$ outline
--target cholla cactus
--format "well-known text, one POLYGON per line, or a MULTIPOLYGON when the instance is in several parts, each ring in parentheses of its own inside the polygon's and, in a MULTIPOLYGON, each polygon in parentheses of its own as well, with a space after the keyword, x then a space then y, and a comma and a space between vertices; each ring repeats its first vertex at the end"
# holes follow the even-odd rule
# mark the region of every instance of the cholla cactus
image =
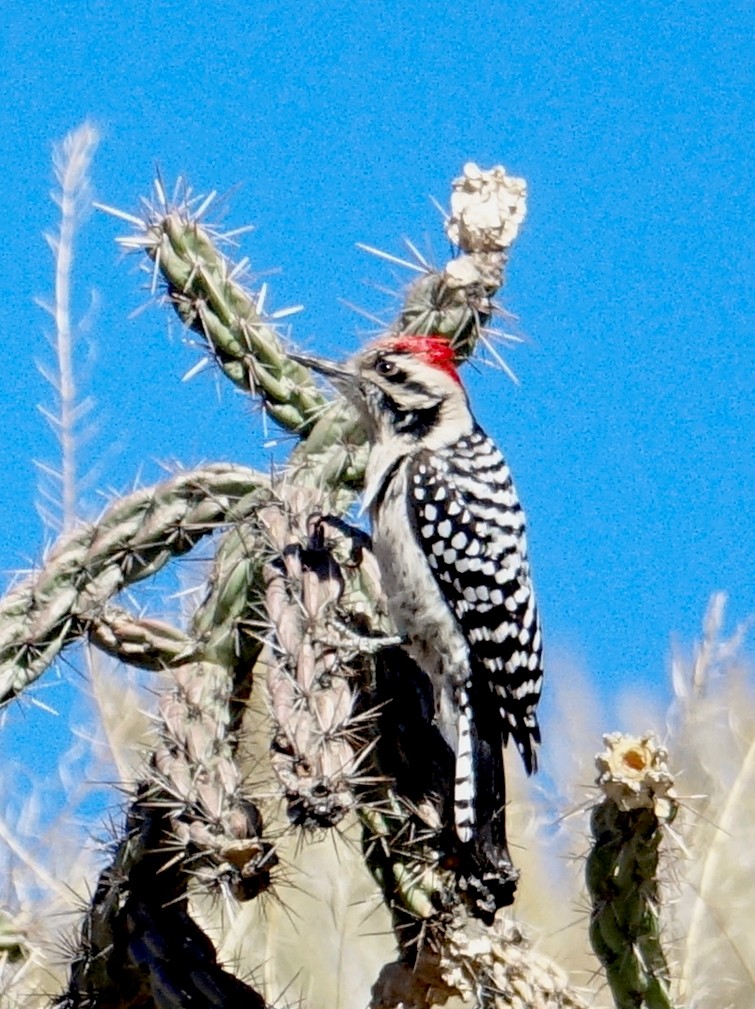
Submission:
MULTIPOLYGON (((77 638, 159 676, 162 688, 156 715, 157 742, 133 791, 128 820, 87 911, 62 1006, 164 1007, 266 1004, 252 987, 219 965, 214 948, 191 914, 191 894, 208 889, 247 904, 275 887, 280 831, 326 829, 360 817, 364 858, 392 914, 399 959, 385 966, 373 988, 373 1006, 432 1006, 451 998, 468 1005, 548 1009, 584 1005, 561 971, 535 951, 512 924, 499 920, 490 928, 470 919, 456 880, 449 800, 450 751, 434 727, 427 684, 401 651, 386 644, 391 635, 369 538, 346 519, 362 484, 366 437, 349 406, 322 393, 307 370, 288 356, 274 316, 264 314, 264 290, 252 295, 223 249, 223 236, 203 221, 211 201, 195 201, 186 190, 171 202, 159 182, 142 218, 123 214, 135 229, 121 244, 146 256, 154 282, 229 380, 257 398, 271 419, 298 439, 285 471, 270 477, 235 465, 210 465, 115 501, 96 522, 73 529, 52 548, 39 571, 13 588, 0 603, 0 704, 18 696, 77 638), (206 595, 184 629, 128 612, 113 599, 125 587, 145 578, 220 530, 206 595), (245 716, 249 700, 264 691, 270 729, 268 774, 261 788, 243 766, 245 716), (270 793, 285 802, 288 828, 276 820, 270 793)), ((498 167, 488 172, 468 164, 454 189, 445 231, 460 252, 438 270, 423 264, 388 331, 446 336, 462 360, 486 344, 509 251, 525 212, 525 185, 498 167)), ((657 811, 642 806, 625 815, 657 817, 657 811)))

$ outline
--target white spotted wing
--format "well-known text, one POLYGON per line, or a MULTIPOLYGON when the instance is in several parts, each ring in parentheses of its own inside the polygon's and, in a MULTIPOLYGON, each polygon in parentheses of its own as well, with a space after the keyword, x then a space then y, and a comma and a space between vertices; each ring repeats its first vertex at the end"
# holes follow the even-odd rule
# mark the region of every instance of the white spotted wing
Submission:
POLYGON ((502 737, 513 737, 529 772, 536 768, 535 745, 541 741, 535 711, 542 684, 542 652, 541 633, 528 562, 524 515, 507 464, 493 442, 478 428, 449 447, 434 452, 420 451, 411 461, 409 473, 409 511, 432 571, 465 635, 473 661, 473 677, 481 677, 493 686, 500 708, 502 737))

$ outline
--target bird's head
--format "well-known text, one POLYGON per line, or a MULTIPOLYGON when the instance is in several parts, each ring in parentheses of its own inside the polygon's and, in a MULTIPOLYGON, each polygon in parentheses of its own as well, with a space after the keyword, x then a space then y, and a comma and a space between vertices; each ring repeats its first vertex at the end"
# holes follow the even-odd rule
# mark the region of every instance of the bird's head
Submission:
POLYGON ((384 434, 410 435, 416 439, 425 437, 444 417, 463 409, 466 414, 466 398, 456 366, 455 353, 448 340, 439 336, 392 335, 373 342, 344 363, 291 353, 293 359, 326 377, 337 390, 356 406, 367 421, 372 440, 377 440, 384 434))

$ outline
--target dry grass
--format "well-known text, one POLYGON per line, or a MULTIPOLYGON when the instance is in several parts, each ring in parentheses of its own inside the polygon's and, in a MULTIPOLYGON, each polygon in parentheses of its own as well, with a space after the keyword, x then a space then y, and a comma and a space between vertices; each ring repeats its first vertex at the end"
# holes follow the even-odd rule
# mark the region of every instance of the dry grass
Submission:
MULTIPOLYGON (((683 808, 669 838, 665 866, 667 900, 663 910, 667 944, 683 1005, 749 1009, 755 1002, 755 933, 751 924, 751 880, 755 871, 755 712, 752 671, 743 656, 742 633, 723 639, 724 597, 715 596, 706 618, 703 638, 688 657, 675 656, 672 669, 674 700, 668 713, 666 735, 683 808)), ((389 921, 361 859, 356 825, 312 839, 284 830, 284 820, 262 771, 267 738, 262 711, 252 708, 246 727, 251 746, 246 765, 261 794, 269 793, 266 812, 270 831, 281 831, 281 864, 275 893, 241 907, 218 897, 195 896, 195 912, 216 942, 223 961, 261 986, 268 999, 283 1004, 327 1005, 339 1009, 365 1004, 380 965, 394 954, 389 921)), ((512 761, 511 833, 520 843, 515 854, 524 874, 514 915, 539 941, 539 946, 572 974, 573 982, 592 990, 596 1007, 612 1004, 587 947, 587 913, 582 881, 582 858, 587 846, 586 820, 578 805, 589 795, 593 753, 600 748, 598 712, 590 712, 590 691, 571 670, 568 698, 556 706, 559 724, 544 729, 557 742, 549 756, 558 773, 549 797, 524 781, 512 761), (556 793, 567 796, 560 811, 552 806, 556 793)), ((98 862, 93 847, 83 852, 78 841, 61 845, 59 833, 36 844, 33 855, 6 824, 4 842, 18 924, 28 939, 29 960, 0 966, 0 995, 4 1008, 39 1007, 63 982, 62 954, 75 917, 94 880, 98 862)), ((134 774, 134 754, 142 752, 148 734, 143 695, 120 674, 98 670, 94 690, 102 730, 90 741, 100 769, 116 767, 127 780, 134 774)), ((627 708, 643 713, 646 730, 648 707, 636 701, 627 708)))
MULTIPOLYGON (((39 794, 19 797, 12 781, 4 781, 3 810, 14 810, 0 822, 0 876, 4 881, 2 904, 8 911, 21 940, 26 957, 16 962, 0 954, 0 1005, 5 1009, 33 1009, 48 1005, 49 998, 63 989, 79 921, 108 855, 97 838, 106 838, 122 828, 121 810, 116 808, 117 793, 112 790, 113 824, 84 822, 81 811, 93 788, 101 789, 104 783, 132 782, 147 745, 151 727, 142 709, 145 697, 127 671, 99 655, 88 663, 92 684, 86 721, 75 728, 71 748, 60 757, 59 771, 62 805, 52 821, 39 794), (76 777, 68 773, 68 767, 76 771, 76 777)), ((44 712, 37 722, 54 717, 44 712)))
POLYGON ((755 877, 755 687, 752 665, 745 660, 743 646, 745 627, 739 627, 729 639, 722 636, 726 596, 720 593, 712 598, 704 624, 704 635, 690 659, 675 656, 672 671, 675 700, 669 715, 668 730, 675 764, 679 769, 678 790, 685 799, 683 813, 675 827, 680 841, 678 855, 671 864, 669 887, 671 920, 669 938, 676 961, 682 996, 690 1009, 701 1005, 749 1009, 755 1002, 755 930, 752 923, 752 882, 755 877))

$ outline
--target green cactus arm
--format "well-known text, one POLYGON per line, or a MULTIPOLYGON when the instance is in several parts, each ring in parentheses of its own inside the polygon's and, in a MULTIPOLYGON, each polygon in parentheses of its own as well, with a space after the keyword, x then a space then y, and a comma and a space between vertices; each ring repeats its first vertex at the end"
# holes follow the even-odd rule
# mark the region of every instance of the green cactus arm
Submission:
POLYGON ((605 797, 593 809, 591 823, 593 846, 586 863, 586 879, 592 905, 589 934, 593 950, 603 966, 617 1009, 673 1009, 668 966, 661 942, 660 899, 658 876, 659 848, 663 835, 663 825, 673 820, 678 807, 673 780, 666 763, 668 754, 649 737, 636 738, 617 734, 605 737, 607 749, 595 759, 601 774, 597 782, 605 797))
POLYGON ((150 204, 145 218, 138 222, 137 233, 119 240, 124 247, 144 250, 167 285, 165 300, 173 307, 186 326, 199 335, 208 351, 229 379, 245 391, 259 396, 269 414, 285 429, 301 432, 312 426, 328 400, 318 388, 308 370, 288 358, 273 321, 263 317, 259 299, 237 281, 238 267, 220 250, 220 236, 201 224, 191 202, 184 201, 170 207, 167 203, 150 204))
POLYGON ((216 464, 181 473, 151 488, 142 489, 114 502, 97 523, 84 524, 61 538, 52 548, 39 571, 19 583, 0 600, 0 705, 10 700, 36 679, 69 642, 87 631, 91 619, 123 588, 153 574, 172 558, 190 551, 198 540, 216 530, 219 525, 248 515, 256 505, 255 492, 269 484, 269 478, 248 468, 226 464, 216 464))
POLYGON ((194 646, 184 663, 176 662, 169 671, 173 681, 159 700, 160 739, 153 758, 155 785, 170 821, 175 850, 190 859, 191 874, 210 884, 222 878, 239 901, 251 899, 270 886, 270 872, 278 862, 272 844, 261 837, 262 820, 237 761, 238 728, 252 687, 253 672, 262 651, 265 634, 260 624, 263 592, 262 570, 268 546, 256 516, 273 491, 268 487, 257 495, 257 509, 247 520, 233 525, 220 539, 209 578, 207 592, 194 614, 187 634, 194 646))
MULTIPOLYGON (((430 861, 412 857, 411 847, 401 844, 400 836, 407 823, 409 814, 396 795, 387 789, 383 799, 385 809, 364 803, 357 808, 364 830, 364 850, 366 863, 380 886, 387 903, 394 913, 407 913, 418 921, 429 921, 437 917, 440 895, 451 891, 451 876, 430 861)), ((401 931, 397 929, 397 936, 401 941, 401 931)))

